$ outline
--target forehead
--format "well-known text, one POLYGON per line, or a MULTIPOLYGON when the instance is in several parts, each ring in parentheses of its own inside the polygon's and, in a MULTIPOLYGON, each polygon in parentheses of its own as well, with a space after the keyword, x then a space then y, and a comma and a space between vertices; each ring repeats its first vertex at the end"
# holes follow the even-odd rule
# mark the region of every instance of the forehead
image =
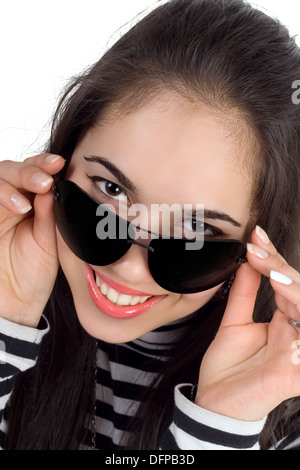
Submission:
MULTIPOLYGON (((211 210, 221 210, 232 215, 244 225, 248 221, 251 202, 253 176, 245 162, 254 158, 249 139, 243 137, 248 134, 245 123, 237 120, 234 116, 220 116, 203 106, 192 104, 183 99, 171 97, 154 100, 137 111, 117 116, 111 113, 98 125, 87 133, 76 149, 72 161, 72 165, 84 165, 82 156, 98 155, 106 158, 119 168, 137 187, 139 202, 146 204, 174 203, 187 204, 203 204, 211 210)), ((99 171, 104 172, 97 164, 89 164, 99 171)), ((110 178, 107 170, 104 177, 110 178)))

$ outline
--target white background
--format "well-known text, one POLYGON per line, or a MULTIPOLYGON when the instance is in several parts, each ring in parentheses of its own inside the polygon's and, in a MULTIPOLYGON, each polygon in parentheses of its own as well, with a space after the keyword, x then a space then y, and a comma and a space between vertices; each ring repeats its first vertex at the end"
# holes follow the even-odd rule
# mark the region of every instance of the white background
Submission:
MULTIPOLYGON (((1 76, 0 83, 0 160, 9 159, 20 161, 29 156, 39 153, 47 140, 51 118, 61 91, 71 77, 77 74, 100 58, 103 53, 120 35, 118 29, 123 27, 146 8, 151 9, 156 4, 156 0, 1 0, 0 9, 1 76)), ((289 29, 293 35, 299 34, 297 41, 300 45, 300 0, 248 0, 272 16, 278 17, 289 29)))

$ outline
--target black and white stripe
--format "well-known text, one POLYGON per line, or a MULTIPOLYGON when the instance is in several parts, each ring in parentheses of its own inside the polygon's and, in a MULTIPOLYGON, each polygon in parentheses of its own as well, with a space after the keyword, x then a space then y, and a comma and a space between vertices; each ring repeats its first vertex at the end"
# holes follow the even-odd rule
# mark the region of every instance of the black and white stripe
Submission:
MULTIPOLYGON (((134 341, 117 345, 98 342, 97 360, 96 409, 95 427, 96 431, 96 448, 101 450, 122 449, 128 437, 126 429, 139 407, 139 397, 148 390, 150 385, 167 359, 170 347, 189 322, 189 318, 183 321, 175 322, 148 333, 134 341)), ((161 441, 160 450, 177 450, 258 449, 258 440, 265 421, 255 422, 243 422, 212 413, 197 406, 190 399, 191 385, 183 384, 176 387, 174 394, 175 408, 174 419, 161 441)), ((0 439, 4 437, 7 425, 3 413, 14 383, 15 375, 35 365, 40 342, 48 327, 45 322, 38 329, 28 328, 0 319, 0 341, 6 346, 0 357, 0 411, 1 415, 0 432, 0 439)), ((87 442, 82 444, 82 448, 88 448, 92 440, 90 435, 87 442)))
POLYGON ((4 413, 7 402, 12 391, 16 375, 35 365, 39 350, 39 346, 43 336, 50 329, 47 320, 43 317, 38 329, 18 325, 1 318, 0 319, 0 407, 0 446, 3 441, 7 425, 4 413))
POLYGON ((259 449, 258 442, 260 434, 266 420, 264 419, 258 422, 248 422, 236 420, 225 416, 221 416, 199 407, 190 400, 191 388, 190 384, 183 384, 175 388, 175 409, 173 421, 169 429, 166 433, 161 444, 162 448, 198 450, 254 450, 259 449))
POLYGON ((139 397, 147 392, 149 386, 154 380, 168 356, 170 347, 185 326, 187 326, 189 321, 181 323, 176 322, 148 333, 134 341, 117 345, 104 343, 99 341, 98 345, 97 366, 97 379, 96 396, 97 400, 96 413, 96 443, 98 449, 122 449, 129 436, 126 430, 132 418, 135 414, 140 404, 139 397))

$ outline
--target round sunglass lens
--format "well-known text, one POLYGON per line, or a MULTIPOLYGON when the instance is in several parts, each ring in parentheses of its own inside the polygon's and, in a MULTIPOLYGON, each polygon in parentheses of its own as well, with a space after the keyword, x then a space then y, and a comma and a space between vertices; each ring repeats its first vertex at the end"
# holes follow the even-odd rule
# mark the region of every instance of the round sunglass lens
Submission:
POLYGON ((156 282, 163 288, 172 292, 181 293, 194 293, 209 289, 223 282, 227 279, 236 271, 239 266, 239 259, 245 257, 245 246, 239 240, 206 240, 202 248, 194 251, 190 250, 186 250, 186 241, 178 239, 158 239, 150 241, 154 251, 148 254, 149 269, 156 282))

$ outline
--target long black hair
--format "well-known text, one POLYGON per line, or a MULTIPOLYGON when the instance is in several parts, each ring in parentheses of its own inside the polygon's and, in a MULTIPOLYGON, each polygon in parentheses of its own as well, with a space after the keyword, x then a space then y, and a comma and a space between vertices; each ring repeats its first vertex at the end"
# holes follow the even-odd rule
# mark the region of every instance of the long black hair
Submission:
MULTIPOLYGON (((87 131, 98 123, 112 106, 117 106, 120 113, 132 112, 160 93, 171 91, 195 102, 203 103, 215 112, 230 115, 234 113, 237 124, 246 123, 255 156, 255 165, 249 161, 249 165, 255 173, 252 212, 255 216, 253 220, 265 229, 278 250, 290 264, 299 269, 300 205, 299 200, 300 162, 300 107, 292 102, 293 82, 300 79, 300 56, 299 47, 283 25, 241 0, 171 0, 162 4, 137 23, 110 48, 97 63, 72 81, 62 97, 53 120, 52 132, 47 151, 63 155, 68 163, 76 146, 87 131)), ((83 429, 88 426, 87 419, 93 409, 93 397, 95 342, 82 328, 77 318, 71 293, 63 273, 60 268, 57 279, 44 313, 50 321, 52 331, 44 338, 36 367, 18 375, 8 411, 7 449, 77 449, 84 438, 83 429)), ((177 345, 151 394, 143 398, 129 446, 138 449, 155 449, 172 416, 174 384, 185 381, 197 384, 199 368, 204 353, 215 335, 227 301, 215 298, 195 317, 194 324, 177 345), (161 400, 162 394, 170 399, 161 400)), ((275 445, 299 426, 297 398, 284 403, 271 413, 261 437, 261 448, 266 449, 275 445)), ((263 278, 258 295, 254 313, 255 321, 270 321, 275 309, 274 294, 267 279, 263 278)))

